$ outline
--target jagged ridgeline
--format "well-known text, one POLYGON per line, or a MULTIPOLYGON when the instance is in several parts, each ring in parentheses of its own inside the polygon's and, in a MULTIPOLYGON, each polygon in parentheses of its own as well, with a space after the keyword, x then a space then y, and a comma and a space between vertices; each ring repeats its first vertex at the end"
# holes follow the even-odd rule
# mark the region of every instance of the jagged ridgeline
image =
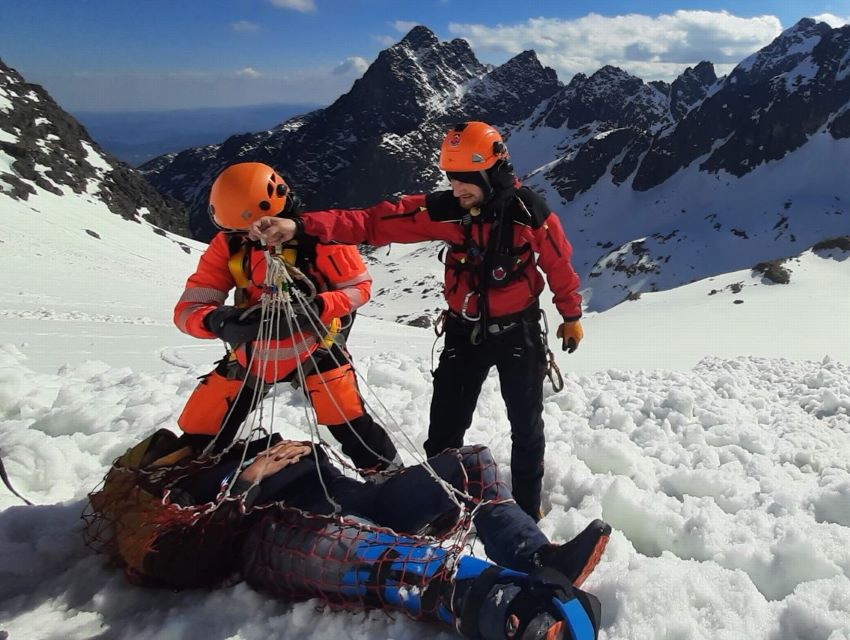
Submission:
POLYGON ((58 195, 71 193, 103 201, 111 211, 127 219, 138 220, 143 217, 154 225, 182 235, 188 235, 188 213, 183 203, 161 195, 139 174, 103 150, 78 121, 60 107, 40 85, 27 83, 18 72, 10 68, 0 60, 0 192, 15 199, 24 200, 35 194, 37 187, 58 195))
POLYGON ((850 135, 850 117, 845 108, 850 88, 847 67, 848 32, 805 18, 742 63, 729 76, 718 79, 711 63, 701 62, 670 83, 646 82, 610 65, 589 76, 578 74, 565 85, 528 50, 496 68, 479 62, 464 39, 441 43, 427 27, 415 27, 398 43, 383 51, 351 90, 328 107, 289 120, 270 131, 231 137, 226 142, 156 158, 142 168, 157 190, 190 205, 192 234, 206 240, 213 232, 205 212, 208 189, 215 174, 232 161, 265 161, 286 171, 311 207, 366 205, 393 193, 433 188, 439 182, 435 154, 446 124, 463 119, 484 119, 505 131, 517 166, 544 190, 551 188, 565 203, 603 183, 648 192, 695 162, 700 171, 740 176, 796 149, 823 126, 836 139, 850 135))
POLYGON ((271 131, 232 137, 222 144, 187 150, 152 160, 141 168, 151 182, 161 191, 190 205, 192 234, 207 240, 213 232, 206 214, 206 200, 210 184, 218 172, 227 165, 239 161, 263 161, 286 171, 310 207, 365 205, 398 191, 418 191, 434 187, 440 178, 436 165, 437 150, 447 125, 465 119, 484 119, 500 127, 528 119, 541 102, 562 88, 553 69, 543 67, 533 52, 524 52, 496 69, 479 62, 464 39, 441 43, 430 30, 416 26, 399 43, 381 52, 352 89, 326 108, 289 120, 271 131))

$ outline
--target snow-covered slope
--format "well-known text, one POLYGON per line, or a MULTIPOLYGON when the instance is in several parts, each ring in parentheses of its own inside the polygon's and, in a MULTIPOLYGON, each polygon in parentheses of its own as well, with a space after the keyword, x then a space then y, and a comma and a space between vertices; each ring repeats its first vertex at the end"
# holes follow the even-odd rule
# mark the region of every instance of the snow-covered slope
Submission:
POLYGON ((588 309, 607 310, 635 293, 666 289, 703 278, 751 267, 761 262, 797 254, 823 239, 850 233, 850 194, 847 190, 844 169, 850 156, 850 139, 836 140, 823 130, 781 162, 765 163, 738 179, 726 173, 709 174, 692 165, 658 187, 642 193, 603 180, 594 188, 564 206, 562 218, 574 248, 574 265, 582 275, 588 309))
MULTIPOLYGON (((586 280, 591 308, 604 309, 636 289, 645 293, 604 312, 590 311, 583 320, 587 336, 576 354, 555 353, 567 383, 560 393, 545 389, 544 414, 547 442, 543 529, 554 541, 568 540, 592 517, 605 517, 616 529, 602 563, 585 586, 603 601, 602 640, 662 639, 749 640, 840 640, 850 638, 850 276, 850 250, 841 191, 846 142, 823 135, 808 142, 780 163, 766 163, 741 178, 746 194, 728 187, 726 174, 701 174, 691 167, 656 189, 638 193, 607 184, 578 196, 565 211, 581 267, 600 275, 586 280), (679 288, 652 269, 662 262, 680 281, 710 276, 679 288), (754 262, 795 256, 753 272, 754 262), (827 236, 842 236, 827 246, 807 247, 827 236), (708 264, 720 264, 728 273, 713 276, 708 264), (785 193, 805 175, 806 189, 785 193), (593 231, 601 246, 581 240, 593 231), (593 282, 608 279, 607 294, 593 282)), ((314 602, 289 606, 240 585, 214 591, 173 592, 135 587, 82 545, 80 515, 85 498, 117 455, 157 427, 175 428, 177 416, 197 380, 221 354, 221 344, 184 337, 171 324, 171 311, 204 246, 156 228, 144 220, 117 217, 88 190, 37 181, 49 170, 34 163, 26 200, 0 192, 0 451, 13 484, 39 506, 25 506, 0 486, 0 638, 206 638, 210 640, 269 638, 451 638, 450 632, 377 612, 361 616, 317 610, 314 602)), ((379 296, 360 313, 350 343, 370 404, 392 433, 421 445, 427 431, 434 332, 395 322, 421 323, 441 305, 436 245, 395 246, 368 257, 379 296)), ((487 378, 467 441, 487 443, 508 474, 509 429, 495 374, 487 378)), ((282 386, 267 411, 287 437, 308 437, 301 393, 282 386)), ((532 152, 536 142, 558 146, 556 130, 537 129, 514 138, 515 153, 532 152)), ((24 180, 10 156, 0 154, 0 172, 24 180)), ((596 130, 592 138, 600 144, 618 134, 596 130)), ((559 204, 558 191, 542 181, 551 203, 559 204)))
POLYGON ((138 371, 162 365, 161 358, 169 358, 170 348, 186 339, 162 328, 171 326, 171 312, 205 245, 162 230, 145 222, 131 222, 111 213, 103 203, 82 198, 69 191, 60 196, 41 190, 24 202, 0 195, 0 243, 5 285, 0 291, 0 342, 14 342, 27 353, 36 368, 55 371, 57 365, 99 358, 115 366, 129 366, 138 371))
MULTIPOLYGON (((587 337, 576 355, 557 354, 567 385, 556 395, 547 386, 544 412, 547 440, 544 531, 555 540, 567 540, 593 516, 608 519, 616 530, 603 562, 586 585, 603 600, 603 638, 799 639, 848 637, 850 630, 850 344, 845 322, 850 312, 850 255, 843 240, 835 248, 806 252, 782 265, 791 272, 789 284, 772 284, 748 270, 652 294, 585 318, 587 337)), ((451 638, 451 633, 397 617, 318 612, 313 602, 289 606, 240 585, 221 590, 176 593, 134 587, 81 544, 79 515, 85 494, 99 481, 112 458, 157 427, 172 428, 186 397, 221 349, 216 343, 183 337, 170 323, 170 310, 202 247, 111 214, 100 204, 39 192, 25 204, 0 195, 0 265, 10 285, 3 289, 0 333, 0 448, 13 485, 40 506, 26 507, 0 488, 0 629, 13 638, 325 638, 451 638)), ((396 268, 373 268, 377 288, 389 291, 380 304, 365 307, 350 344, 366 383, 392 414, 388 429, 421 444, 427 429, 433 332, 366 317, 370 311, 411 318, 437 303, 428 281, 411 292, 421 299, 415 306, 393 298, 398 274, 418 264, 434 273, 433 247, 392 247, 396 268)), ((467 441, 487 442, 503 464, 510 458, 509 430, 495 375, 487 379, 467 441)), ((275 422, 288 436, 307 437, 301 396, 286 386, 276 392, 275 422)))
POLYGON ((84 196, 88 200, 101 202, 114 213, 128 219, 144 219, 163 228, 179 233, 188 231, 186 211, 177 202, 163 198, 137 173, 101 149, 89 136, 79 122, 57 105, 41 86, 29 83, 0 59, 0 191, 9 197, 23 201, 36 193, 35 187, 57 195, 72 193, 84 196))

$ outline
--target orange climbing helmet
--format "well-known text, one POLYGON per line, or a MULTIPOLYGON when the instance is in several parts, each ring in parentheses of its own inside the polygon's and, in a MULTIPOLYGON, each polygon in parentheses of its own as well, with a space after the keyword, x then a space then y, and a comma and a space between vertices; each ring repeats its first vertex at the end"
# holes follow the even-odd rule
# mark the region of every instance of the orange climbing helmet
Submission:
POLYGON ((483 171, 492 167, 499 161, 508 157, 507 149, 501 136, 497 130, 484 122, 472 121, 455 125, 448 132, 443 141, 440 153, 439 166, 443 171, 452 172, 464 172, 483 171))
POLYGON ((271 167, 263 163, 247 162, 230 165, 224 169, 215 180, 210 191, 209 213, 214 223, 224 230, 244 231, 248 229, 252 223, 264 216, 275 216, 282 212, 286 206, 290 190, 283 178, 271 167))

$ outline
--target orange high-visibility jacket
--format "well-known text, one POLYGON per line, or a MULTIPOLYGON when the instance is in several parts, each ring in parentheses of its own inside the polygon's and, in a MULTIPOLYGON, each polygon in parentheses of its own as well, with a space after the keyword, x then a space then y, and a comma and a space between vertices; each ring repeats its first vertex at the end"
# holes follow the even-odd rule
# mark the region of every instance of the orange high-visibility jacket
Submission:
MULTIPOLYGON (((315 257, 305 274, 314 282, 325 306, 319 319, 328 326, 332 319, 348 315, 368 301, 371 295, 372 280, 356 247, 349 245, 328 245, 316 244, 315 257)), ((217 338, 203 326, 203 318, 212 310, 225 303, 230 291, 237 286, 228 264, 232 254, 227 234, 217 233, 200 259, 197 269, 187 280, 186 287, 174 310, 174 323, 181 331, 198 338, 217 338)), ((237 358, 244 367, 249 363, 249 347, 253 354, 252 373, 272 382, 286 377, 318 347, 320 338, 312 334, 298 334, 288 338, 241 346, 236 349, 237 358), (259 367, 262 361, 268 361, 264 370, 259 367)), ((249 281, 245 306, 251 306, 260 300, 266 272, 264 253, 247 244, 246 275, 249 281)))

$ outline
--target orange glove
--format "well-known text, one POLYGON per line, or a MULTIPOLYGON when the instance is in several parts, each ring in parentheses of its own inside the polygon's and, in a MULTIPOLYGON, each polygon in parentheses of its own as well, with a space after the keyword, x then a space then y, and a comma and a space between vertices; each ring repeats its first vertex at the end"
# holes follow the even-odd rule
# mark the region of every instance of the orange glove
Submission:
POLYGON ((580 321, 577 320, 573 321, 565 321, 558 327, 556 336, 562 340, 562 350, 572 354, 576 350, 584 335, 580 321))

